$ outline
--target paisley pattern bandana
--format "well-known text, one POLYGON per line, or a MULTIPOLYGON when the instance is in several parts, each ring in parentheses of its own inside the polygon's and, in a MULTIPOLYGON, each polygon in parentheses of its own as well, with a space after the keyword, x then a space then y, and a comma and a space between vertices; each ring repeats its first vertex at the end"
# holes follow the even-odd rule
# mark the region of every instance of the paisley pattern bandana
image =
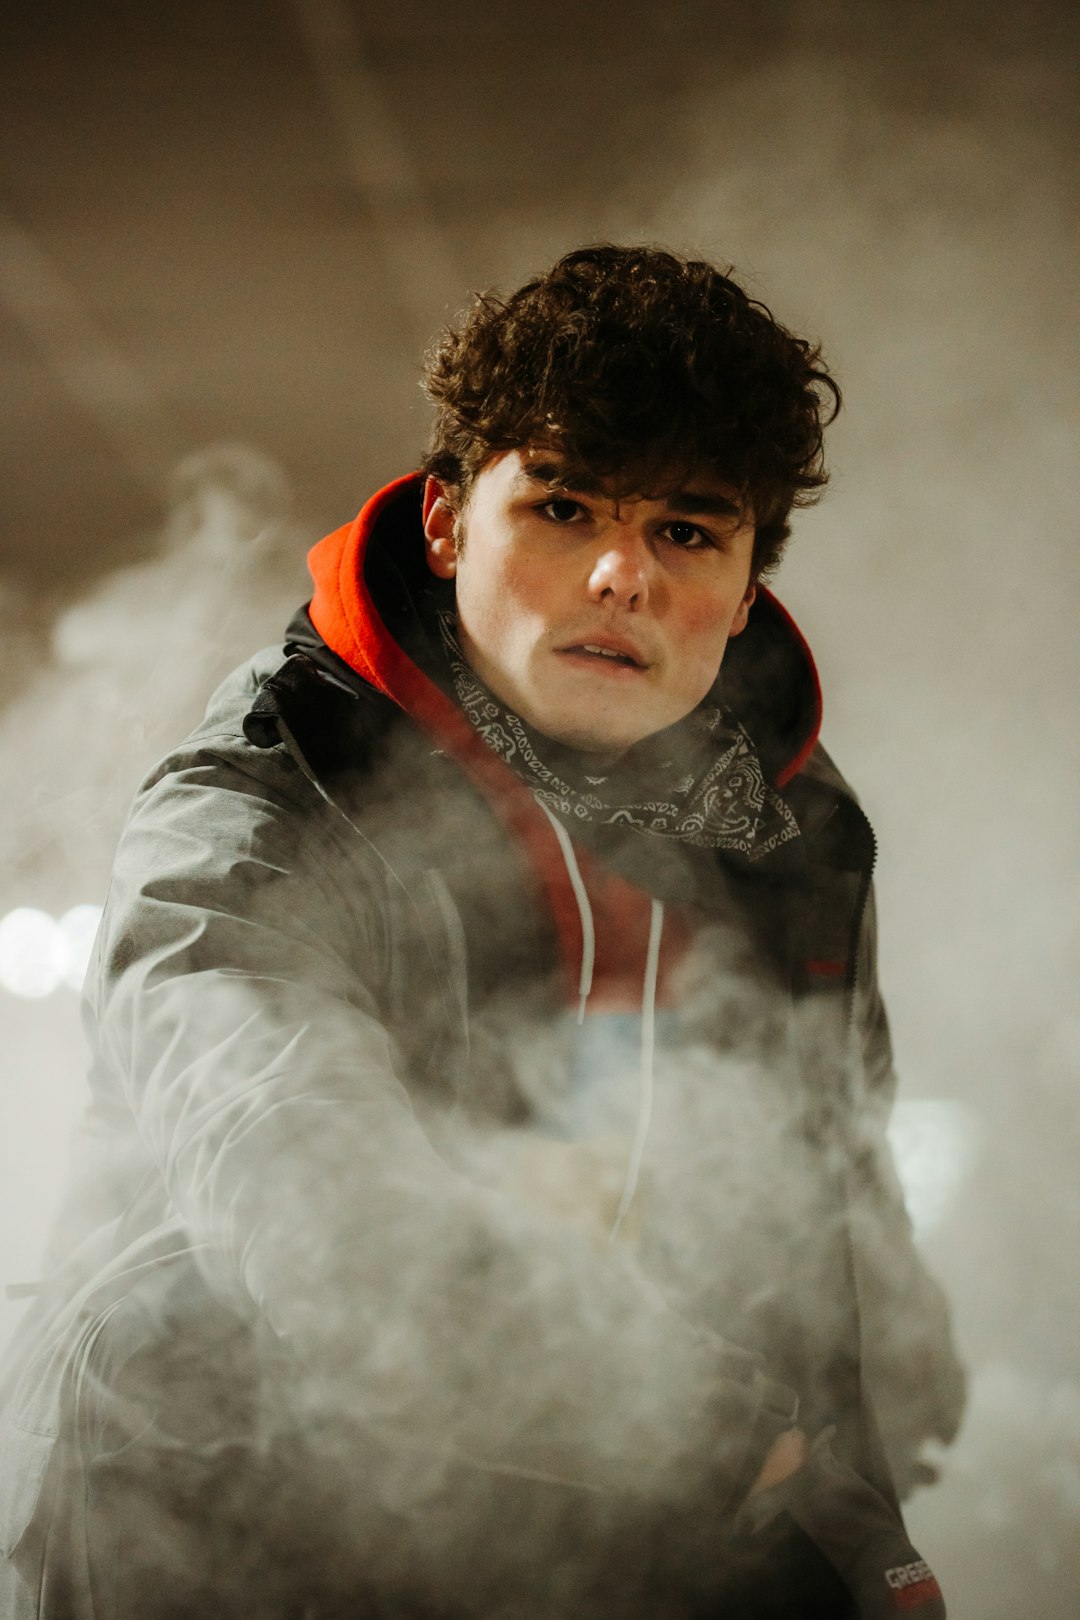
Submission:
POLYGON ((478 734, 532 791, 536 799, 564 821, 622 825, 650 835, 698 847, 737 852, 754 862, 800 836, 798 825, 789 805, 766 781, 753 742, 741 725, 722 707, 703 703, 679 724, 638 746, 606 771, 591 772, 573 762, 572 752, 540 736, 497 700, 475 675, 457 643, 455 613, 443 608, 437 618, 455 696, 478 734))

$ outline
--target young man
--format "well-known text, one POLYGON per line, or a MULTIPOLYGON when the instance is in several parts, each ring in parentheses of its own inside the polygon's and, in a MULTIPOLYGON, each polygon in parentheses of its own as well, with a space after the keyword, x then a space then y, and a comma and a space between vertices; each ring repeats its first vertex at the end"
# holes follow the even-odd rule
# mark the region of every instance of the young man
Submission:
POLYGON ((653 250, 606 247, 575 252, 504 302, 487 296, 431 355, 427 383, 438 414, 426 472, 391 485, 310 554, 315 593, 279 651, 258 655, 219 690, 202 725, 142 786, 123 839, 87 995, 94 1095, 42 1297, 26 1325, 4 1398, 2 1525, 11 1610, 55 1620, 154 1620, 166 1616, 825 1616, 942 1615, 937 1583, 906 1540, 868 1395, 875 1372, 894 1457, 906 1474, 924 1437, 953 1435, 961 1386, 940 1295, 917 1258, 881 1134, 892 1088, 887 1033, 874 973, 870 826, 819 744, 818 682, 804 641, 761 579, 779 560, 791 510, 822 487, 822 417, 840 398, 817 354, 714 268, 653 250))

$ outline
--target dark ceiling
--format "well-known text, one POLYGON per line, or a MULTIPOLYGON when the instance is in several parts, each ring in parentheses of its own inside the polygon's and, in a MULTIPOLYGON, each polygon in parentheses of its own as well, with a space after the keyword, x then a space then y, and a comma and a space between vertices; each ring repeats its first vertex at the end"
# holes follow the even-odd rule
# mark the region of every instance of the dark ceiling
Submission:
MULTIPOLYGON (((415 461, 427 421, 415 378, 424 340, 472 289, 524 275, 570 244, 594 237, 611 193, 633 194, 634 174, 677 173, 680 155, 664 144, 707 84, 711 117, 723 119, 725 91, 799 40, 861 56, 874 94, 917 102, 960 93, 944 66, 974 45, 1053 56, 1076 41, 1069 8, 1055 4, 997 6, 725 0, 588 5, 552 0, 539 7, 478 1, 372 0, 95 0, 95 4, 45 2, 8 19, 0 73, 0 360, 4 381, 0 474, 0 568, 63 596, 109 565, 136 555, 158 519, 165 474, 183 452, 222 440, 250 443, 276 456, 294 478, 304 519, 316 527, 347 516, 370 487, 415 461)), ((781 109, 760 107, 762 138, 781 109)))
MULTIPOLYGON (((556 3, 539 17, 513 5, 348 4, 348 0, 180 0, 136 3, 46 4, 9 24, 0 85, 5 127, 0 176, 0 357, 5 381, 0 483, 4 563, 59 585, 128 555, 156 514, 164 470, 182 451, 223 439, 256 443, 285 462, 317 523, 352 510, 368 485, 413 460, 425 432, 415 370, 424 339, 469 290, 508 268, 486 255, 505 215, 588 219, 589 203, 648 136, 648 119, 678 87, 676 64, 693 38, 707 40, 714 7, 626 11, 615 33, 603 11, 556 3), (656 76, 645 43, 663 38, 668 66, 656 76)), ((728 7, 750 50, 770 38, 769 8, 728 7)))

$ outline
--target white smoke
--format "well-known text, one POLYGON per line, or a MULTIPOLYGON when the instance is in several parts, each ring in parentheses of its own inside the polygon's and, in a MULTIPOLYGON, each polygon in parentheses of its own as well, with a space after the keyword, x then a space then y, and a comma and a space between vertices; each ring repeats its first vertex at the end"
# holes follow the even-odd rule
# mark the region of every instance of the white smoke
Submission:
MULTIPOLYGON (((1070 1620, 1076 1600, 1077 1265, 1077 1029, 1069 1014, 1079 970, 1074 915, 1076 765, 1070 751, 1077 675, 1076 489, 1065 457, 1076 410, 1074 380, 1060 343, 1072 303, 1071 216, 1063 195, 1071 114, 1067 65, 1040 47, 1040 23, 1054 8, 846 7, 792 8, 785 47, 749 61, 734 42, 680 43, 676 7, 665 45, 686 72, 650 118, 634 97, 631 157, 604 206, 579 213, 562 197, 543 218, 492 201, 470 231, 474 264, 505 266, 508 285, 577 239, 651 237, 735 261, 795 330, 819 330, 845 386, 849 408, 833 433, 836 487, 823 508, 802 518, 778 589, 808 631, 825 673, 826 739, 863 794, 882 841, 883 968, 906 1089, 896 1142, 910 1151, 937 1224, 912 1206, 957 1310, 963 1346, 976 1367, 970 1415, 959 1445, 941 1457, 942 1484, 915 1499, 915 1538, 941 1572, 957 1618, 1070 1620), (933 1186, 918 1135, 943 1162, 933 1186)), ((153 749, 123 694, 158 664, 158 635, 173 619, 150 569, 130 580, 123 626, 134 655, 125 670, 86 681, 112 723, 102 728, 90 702, 58 720, 63 678, 52 668, 3 729, 5 778, 27 789, 31 812, 0 806, 6 853, 17 861, 10 903, 64 909, 99 898, 119 813, 153 749), (139 580, 161 607, 143 633, 139 580)), ((47 1025, 28 1004, 3 1001, 5 1078, 4 1200, 14 1234, 51 1200, 56 1182, 56 1075, 82 1085, 72 1002, 51 1002, 47 1025)), ((162 660, 156 687, 163 702, 183 694, 162 730, 163 743, 178 735, 213 678, 193 668, 220 621, 191 591, 194 617, 179 662, 162 660)), ((219 595, 210 567, 199 578, 206 605, 219 595)))
MULTIPOLYGON (((150 559, 116 571, 67 607, 48 632, 38 624, 26 593, 11 585, 0 600, 5 620, 4 705, 0 710, 0 777, 7 786, 0 807, 0 1058, 5 1129, 0 1135, 0 1277, 9 1284, 36 1277, 47 1223, 63 1183, 64 1141, 86 1098, 86 1055, 78 1023, 77 994, 88 951, 88 933, 105 899, 116 842, 138 781, 200 718, 210 693, 228 670, 258 647, 280 641, 285 624, 309 593, 304 554, 312 538, 291 516, 288 478, 269 456, 244 446, 218 445, 186 457, 176 468, 169 485, 170 503, 150 559)), ((19 1307, 0 1298, 0 1341, 17 1318, 19 1307)))
POLYGON ((170 484, 171 506, 151 558, 112 573, 59 616, 32 679, 0 710, 0 754, 6 779, 21 786, 0 805, 0 862, 10 894, 30 905, 67 906, 103 900, 120 825, 139 779, 201 716, 209 694, 230 668, 261 646, 281 639, 287 619, 309 592, 304 560, 306 537, 290 517, 288 479, 270 458, 246 447, 225 445, 198 452, 177 465, 170 484))

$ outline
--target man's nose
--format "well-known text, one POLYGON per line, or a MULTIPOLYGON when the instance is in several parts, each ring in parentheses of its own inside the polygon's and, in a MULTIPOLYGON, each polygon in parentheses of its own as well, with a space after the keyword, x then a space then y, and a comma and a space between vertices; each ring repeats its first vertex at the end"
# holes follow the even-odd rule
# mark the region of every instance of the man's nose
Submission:
POLYGON ((589 594, 596 602, 607 602, 638 611, 648 602, 651 557, 644 537, 628 529, 625 533, 615 536, 607 535, 593 562, 589 578, 589 594))

